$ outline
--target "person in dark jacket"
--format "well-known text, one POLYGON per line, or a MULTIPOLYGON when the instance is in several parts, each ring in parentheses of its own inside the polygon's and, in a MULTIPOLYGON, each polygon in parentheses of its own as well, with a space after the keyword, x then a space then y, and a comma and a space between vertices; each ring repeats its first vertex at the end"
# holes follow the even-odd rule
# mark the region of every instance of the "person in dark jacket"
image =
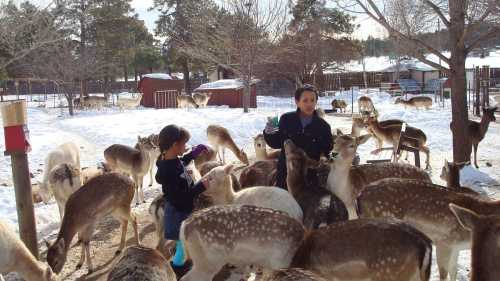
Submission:
POLYGON ((184 154, 186 150, 186 144, 190 137, 189 132, 183 128, 173 125, 168 125, 162 129, 159 135, 159 143, 161 154, 156 163, 158 169, 155 177, 157 182, 161 184, 163 193, 165 198, 164 214, 165 226, 165 238, 169 240, 176 240, 176 246, 175 254, 171 263, 172 267, 179 278, 190 269, 190 264, 184 262, 185 257, 182 243, 179 239, 179 233, 182 222, 192 213, 194 206, 194 199, 205 190, 208 185, 203 180, 195 183, 187 172, 185 167, 196 157, 208 148, 202 144, 193 147, 189 153, 184 154))
MULTIPOLYGON (((283 114, 280 118, 277 127, 270 119, 263 133, 266 142, 270 147, 282 150, 278 159, 277 176, 277 186, 287 190, 286 179, 287 174, 285 154, 283 148, 283 144, 286 139, 290 139, 299 147, 304 150, 309 157, 318 161, 321 155, 328 156, 333 147, 333 140, 330 125, 323 119, 319 117, 316 111, 316 107, 318 99, 318 94, 312 85, 304 85, 304 87, 297 89, 295 93, 295 102, 297 106, 297 110, 283 114)), ((313 170, 309 170, 307 176, 309 182, 318 183, 317 173, 313 170)))

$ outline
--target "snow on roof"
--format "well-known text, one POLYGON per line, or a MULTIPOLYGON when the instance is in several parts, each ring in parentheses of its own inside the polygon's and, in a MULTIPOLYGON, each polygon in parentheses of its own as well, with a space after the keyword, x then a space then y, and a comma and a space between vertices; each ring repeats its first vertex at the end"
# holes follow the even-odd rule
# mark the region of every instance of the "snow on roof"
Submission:
MULTIPOLYGON (((220 80, 203 84, 199 86, 196 90, 217 89, 239 89, 244 87, 243 82, 242 80, 238 79, 222 79, 224 80, 220 80)), ((254 84, 258 82, 260 80, 254 79, 253 79, 251 83, 254 84)))
MULTIPOLYGON (((436 69, 421 62, 416 60, 403 60, 405 61, 401 61, 399 67, 399 71, 406 71, 413 70, 425 72, 430 71, 436 71, 436 69)), ((398 66, 396 65, 392 65, 380 71, 383 72, 397 72, 398 70, 398 66)))
POLYGON ((142 76, 145 77, 150 78, 157 79, 172 80, 172 78, 169 74, 163 73, 149 73, 151 74, 146 74, 142 76))

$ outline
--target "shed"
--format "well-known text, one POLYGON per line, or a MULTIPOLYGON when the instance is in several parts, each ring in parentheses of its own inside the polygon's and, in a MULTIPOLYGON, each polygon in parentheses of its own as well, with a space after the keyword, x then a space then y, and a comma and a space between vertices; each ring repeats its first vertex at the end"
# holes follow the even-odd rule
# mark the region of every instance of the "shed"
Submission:
POLYGON ((181 93, 184 86, 183 80, 174 79, 170 75, 163 73, 152 73, 150 74, 143 75, 138 85, 138 89, 143 95, 141 105, 145 107, 162 108, 176 108, 176 96, 181 93))
MULTIPOLYGON (((212 93, 211 97, 207 105, 214 105, 218 106, 222 105, 226 105, 232 108, 243 108, 243 98, 244 86, 242 81, 238 79, 225 79, 203 84, 194 90, 194 92, 205 93, 212 93)), ((251 86, 250 105, 251 108, 257 108, 256 93, 256 84, 259 80, 252 80, 251 86)))
POLYGON ((438 70, 419 61, 413 60, 402 60, 399 65, 399 69, 397 65, 392 65, 380 71, 393 74, 392 81, 397 81, 396 73, 399 71, 400 75, 399 79, 412 79, 416 81, 420 84, 424 85, 430 80, 435 79, 439 79, 439 72, 438 70))

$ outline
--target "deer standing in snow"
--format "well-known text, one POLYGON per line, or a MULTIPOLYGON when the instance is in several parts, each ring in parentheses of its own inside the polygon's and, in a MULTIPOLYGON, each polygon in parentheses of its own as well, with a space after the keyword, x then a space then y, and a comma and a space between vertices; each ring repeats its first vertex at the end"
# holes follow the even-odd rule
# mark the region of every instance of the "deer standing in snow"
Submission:
POLYGON ((55 198, 56 202, 57 202, 61 220, 63 219, 65 205, 67 201, 71 194, 72 194, 81 187, 82 181, 80 172, 77 168, 70 164, 64 163, 65 164, 60 164, 54 167, 49 174, 49 184, 51 191, 55 198))
POLYGON ((135 108, 139 106, 142 99, 143 93, 138 93, 136 97, 134 98, 119 98, 117 101, 117 106, 122 110, 125 108, 135 108))
POLYGON ((471 271, 471 277, 470 281, 493 281, 500 280, 500 269, 498 266, 498 261, 500 258, 500 247, 498 242, 498 238, 500 234, 500 216, 496 215, 492 216, 482 215, 475 212, 467 208, 463 208, 458 205, 450 204, 450 208, 456 216, 462 227, 471 232, 472 236, 471 271))
POLYGON ((20 240, 14 230, 0 219, 0 280, 2 280, 2 273, 5 274, 11 272, 16 272, 20 274, 22 278, 28 281, 55 281, 60 279, 53 273, 50 267, 36 259, 27 248, 24 243, 20 240))
POLYGON ((440 178, 447 183, 447 187, 451 190, 454 190, 458 192, 462 192, 478 196, 482 196, 483 199, 489 200, 489 198, 480 194, 480 193, 468 187, 461 186, 460 181, 460 172, 461 166, 453 162, 449 162, 445 159, 444 165, 441 172, 440 178))
POLYGON ((463 228, 448 207, 452 203, 469 209, 481 215, 500 215, 500 201, 493 202, 477 196, 451 190, 447 188, 418 180, 402 179, 384 179, 365 187, 357 199, 357 207, 358 215, 363 218, 376 218, 391 217, 403 220, 422 232, 433 241, 436 247, 437 262, 441 280, 445 280, 449 274, 451 281, 455 281, 457 273, 457 263, 459 251, 470 248, 471 236, 469 232, 463 228))
POLYGON ((485 135, 488 130, 490 122, 496 122, 495 111, 497 110, 497 106, 493 108, 488 108, 483 109, 483 115, 480 122, 469 120, 468 131, 468 136, 474 151, 474 164, 476 168, 479 168, 477 161, 477 154, 478 144, 484 139, 485 135))
POLYGON ((207 128, 207 133, 208 141, 215 150, 219 156, 219 160, 225 163, 225 147, 232 151, 237 158, 243 163, 248 165, 249 163, 248 158, 245 152, 236 145, 227 129, 221 126, 217 125, 209 125, 207 128), (222 149, 222 158, 220 152, 222 149))
POLYGON ((185 94, 180 94, 182 95, 177 95, 176 99, 177 101, 177 107, 180 108, 185 108, 192 107, 196 108, 200 107, 196 103, 192 96, 185 94))
MULTIPOLYGON (((152 186, 154 181, 153 176, 153 171, 156 165, 156 162, 160 154, 158 135, 156 134, 152 134, 147 137, 142 138, 138 136, 138 143, 141 143, 146 150, 147 150, 149 154, 149 158, 150 162, 148 170, 149 170, 150 180, 149 186, 152 186)), ((136 144, 134 148, 139 150, 139 144, 136 144)))
POLYGON ((197 107, 206 107, 210 98, 211 98, 212 94, 213 93, 195 93, 193 94, 193 98, 194 102, 199 106, 197 107))
POLYGON ((353 137, 346 135, 340 135, 336 138, 333 150, 339 153, 334 159, 330 161, 330 170, 327 181, 327 188, 344 202, 348 211, 350 218, 356 218, 355 205, 355 199, 365 186, 371 183, 382 179, 391 177, 417 179, 427 182, 432 182, 428 174, 423 170, 412 165, 400 163, 384 163, 357 165, 353 167, 352 163, 357 151, 358 146, 364 143, 369 139, 370 135, 364 135, 360 137, 353 137))
POLYGON ((395 102, 395 104, 403 104, 405 108, 408 107, 413 107, 417 109, 421 108, 419 107, 423 107, 429 110, 432 106, 432 98, 424 96, 417 96, 409 99, 410 100, 405 100, 401 98, 397 98, 395 102))
POLYGON ((140 137, 138 137, 137 149, 125 145, 115 144, 110 146, 104 150, 104 157, 111 170, 116 171, 120 171, 132 176, 133 179, 136 185, 136 193, 134 197, 135 198, 134 202, 137 204, 145 202, 143 191, 143 180, 144 176, 150 169, 151 162, 150 161, 150 151, 154 149, 155 146, 150 141, 142 142, 140 137))
POLYGON ((90 255, 90 242, 97 221, 110 214, 120 221, 122 233, 120 245, 117 253, 118 255, 125 246, 128 223, 130 222, 134 229, 136 245, 139 245, 139 238, 136 217, 131 211, 131 203, 134 196, 135 187, 133 182, 126 176, 115 172, 111 172, 96 177, 92 179, 71 195, 66 203, 65 212, 57 238, 54 243, 48 246, 47 257, 47 261, 54 272, 60 273, 66 261, 67 255, 71 242, 77 233, 81 242, 81 258, 77 265, 77 269, 81 268, 86 258, 89 273, 93 272, 93 267, 90 255))

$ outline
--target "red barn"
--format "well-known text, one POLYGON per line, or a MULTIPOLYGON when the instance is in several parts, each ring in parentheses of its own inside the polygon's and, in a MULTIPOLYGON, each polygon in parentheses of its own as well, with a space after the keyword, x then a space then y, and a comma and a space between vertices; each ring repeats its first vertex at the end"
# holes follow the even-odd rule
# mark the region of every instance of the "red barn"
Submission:
POLYGON ((181 93, 184 86, 183 80, 173 79, 170 75, 162 73, 153 73, 144 75, 139 82, 138 87, 139 92, 143 93, 141 105, 145 107, 164 108, 176 108, 176 96, 181 93))
MULTIPOLYGON (((222 105, 226 105, 232 108, 243 108, 243 94, 244 90, 243 81, 236 79, 225 79, 200 85, 200 87, 196 88, 193 92, 208 93, 212 93, 211 97, 207 105, 214 105, 218 106, 222 105)), ((253 80, 251 85, 250 106, 252 108, 257 108, 256 95, 256 84, 259 80, 253 80)))

